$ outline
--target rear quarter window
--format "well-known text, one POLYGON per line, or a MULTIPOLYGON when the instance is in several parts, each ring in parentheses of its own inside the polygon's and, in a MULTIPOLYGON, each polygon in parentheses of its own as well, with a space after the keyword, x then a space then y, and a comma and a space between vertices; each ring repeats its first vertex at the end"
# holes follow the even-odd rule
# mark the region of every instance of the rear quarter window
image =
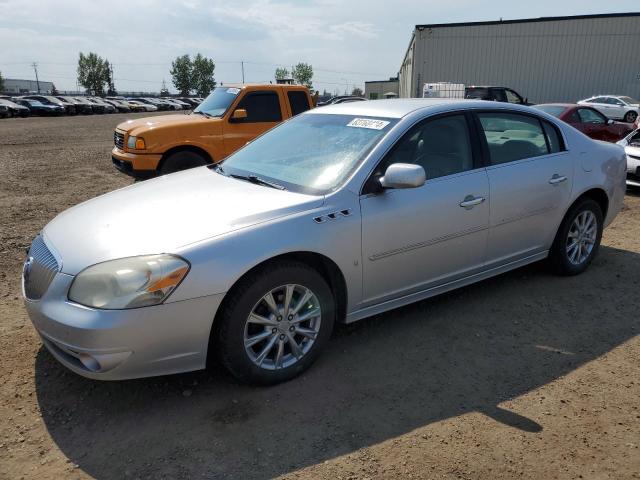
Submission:
POLYGON ((287 95, 291 108, 292 115, 294 116, 298 114, 306 111, 310 109, 308 98, 306 92, 302 91, 288 91, 287 95))

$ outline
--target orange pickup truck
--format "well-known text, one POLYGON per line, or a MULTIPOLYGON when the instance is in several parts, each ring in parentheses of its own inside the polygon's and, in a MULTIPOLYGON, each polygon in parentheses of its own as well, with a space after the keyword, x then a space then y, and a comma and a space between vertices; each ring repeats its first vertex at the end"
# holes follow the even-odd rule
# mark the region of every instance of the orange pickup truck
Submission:
POLYGON ((143 179, 220 161, 256 137, 284 120, 312 108, 313 102, 308 89, 304 86, 279 84, 254 85, 245 84, 239 85, 218 87, 189 115, 176 114, 129 120, 118 125, 114 133, 114 147, 112 151, 112 162, 117 169, 136 178, 143 179))

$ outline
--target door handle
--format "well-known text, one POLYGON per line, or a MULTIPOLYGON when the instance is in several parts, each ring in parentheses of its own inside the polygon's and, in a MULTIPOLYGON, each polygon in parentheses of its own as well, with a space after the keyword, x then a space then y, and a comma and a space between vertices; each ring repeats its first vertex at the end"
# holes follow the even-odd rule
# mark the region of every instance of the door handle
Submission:
POLYGON ((477 205, 481 204, 485 201, 485 197, 475 197, 472 195, 467 195, 463 201, 458 205, 463 208, 470 209, 477 205))
POLYGON ((557 174, 554 174, 552 178, 549 180, 549 184, 556 185, 561 183, 567 180, 567 177, 565 176, 561 176, 557 174))

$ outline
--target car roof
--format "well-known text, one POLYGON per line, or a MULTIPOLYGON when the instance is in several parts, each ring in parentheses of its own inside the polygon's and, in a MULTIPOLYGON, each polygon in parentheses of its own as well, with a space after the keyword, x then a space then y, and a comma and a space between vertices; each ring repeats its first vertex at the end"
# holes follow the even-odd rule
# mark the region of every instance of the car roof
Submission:
POLYGON ((315 114, 319 113, 334 114, 356 115, 392 118, 401 118, 417 110, 429 110, 438 111, 457 110, 461 108, 486 109, 506 109, 524 111, 531 111, 529 107, 499 102, 490 102, 481 100, 453 99, 413 98, 411 99, 391 99, 355 102, 348 102, 323 106, 308 111, 304 114, 315 114))

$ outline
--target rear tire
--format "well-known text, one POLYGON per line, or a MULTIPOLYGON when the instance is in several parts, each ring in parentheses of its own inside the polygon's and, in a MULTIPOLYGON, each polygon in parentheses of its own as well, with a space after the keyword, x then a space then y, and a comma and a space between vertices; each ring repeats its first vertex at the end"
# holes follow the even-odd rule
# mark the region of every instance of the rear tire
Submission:
POLYGON ((208 164, 207 160, 199 154, 189 151, 179 151, 172 154, 165 159, 160 170, 160 175, 168 174, 196 167, 203 166, 208 164))
POLYGON ((551 267, 557 274, 567 276, 576 275, 585 271, 597 253, 600 245, 603 229, 603 215, 602 210, 598 203, 589 198, 584 198, 573 205, 566 215, 557 233, 548 258, 551 267))
POLYGON ((624 117, 624 121, 628 123, 634 123, 638 117, 638 113, 634 111, 630 111, 626 113, 624 117))
POLYGON ((230 291, 217 318, 210 344, 210 352, 216 352, 221 363, 240 382, 266 385, 278 383, 292 379, 304 371, 315 361, 331 335, 335 318, 335 301, 330 288, 322 276, 314 269, 303 263, 292 261, 285 261, 267 266, 248 275, 230 291), (272 307, 265 299, 271 299, 272 307))

